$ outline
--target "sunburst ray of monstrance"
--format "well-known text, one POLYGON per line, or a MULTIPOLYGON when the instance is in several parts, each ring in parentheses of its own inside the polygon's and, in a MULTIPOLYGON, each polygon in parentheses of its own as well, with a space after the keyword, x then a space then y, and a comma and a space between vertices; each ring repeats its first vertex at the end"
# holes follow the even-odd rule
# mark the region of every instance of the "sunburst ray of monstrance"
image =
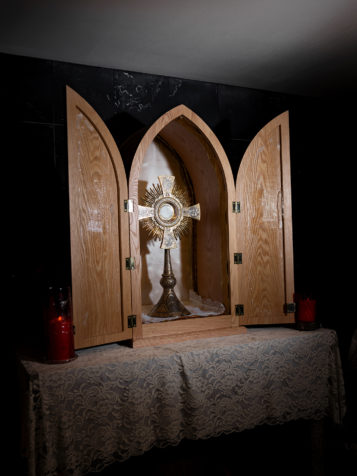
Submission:
POLYGON ((175 176, 158 176, 159 184, 150 186, 152 187, 146 190, 143 198, 144 206, 138 204, 138 219, 143 220, 143 225, 152 237, 162 240, 160 248, 165 249, 164 268, 160 283, 163 288, 163 292, 160 299, 150 312, 148 316, 162 318, 189 315, 190 313, 180 301, 173 290, 176 284, 176 279, 172 271, 171 263, 170 250, 177 247, 177 241, 185 232, 189 226, 191 219, 200 220, 200 205, 196 204, 192 206, 188 206, 188 200, 186 194, 175 185, 175 176))

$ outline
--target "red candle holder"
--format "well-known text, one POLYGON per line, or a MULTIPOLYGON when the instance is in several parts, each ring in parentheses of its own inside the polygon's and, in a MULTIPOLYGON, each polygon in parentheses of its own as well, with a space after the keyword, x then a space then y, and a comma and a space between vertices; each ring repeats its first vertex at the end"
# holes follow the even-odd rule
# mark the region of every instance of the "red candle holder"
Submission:
POLYGON ((314 322, 316 318, 316 300, 308 298, 304 299, 300 299, 297 304, 297 318, 299 321, 308 322, 314 322))
POLYGON ((64 363, 74 360, 76 357, 74 350, 74 343, 73 326, 71 308, 71 296, 69 287, 65 292, 61 287, 55 294, 52 289, 50 296, 46 316, 45 326, 46 346, 46 363, 64 363))
POLYGON ((298 329, 303 330, 312 330, 317 328, 318 326, 316 322, 316 300, 310 297, 302 296, 297 295, 299 296, 295 296, 295 300, 297 308, 296 317, 296 324, 298 329))

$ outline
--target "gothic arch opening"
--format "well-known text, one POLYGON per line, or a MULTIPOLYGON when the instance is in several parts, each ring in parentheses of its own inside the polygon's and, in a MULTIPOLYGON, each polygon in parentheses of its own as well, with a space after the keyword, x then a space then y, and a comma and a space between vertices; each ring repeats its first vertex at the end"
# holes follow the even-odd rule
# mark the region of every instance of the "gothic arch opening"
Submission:
POLYGON ((232 224, 229 219, 229 205, 234 198, 234 183, 231 168, 222 146, 207 124, 188 108, 181 105, 171 110, 159 118, 146 133, 138 147, 133 160, 129 181, 129 195, 134 204, 134 213, 130 223, 130 234, 131 254, 135 256, 137 266, 133 276, 133 302, 139 302, 144 307, 149 306, 162 291, 159 282, 162 273, 163 255, 158 243, 148 240, 137 219, 137 205, 141 205, 141 198, 146 188, 160 175, 176 175, 178 185, 187 189, 193 203, 200 203, 201 211, 201 219, 191 227, 191 231, 182 241, 173 255, 173 264, 178 283, 175 290, 181 299, 188 300, 190 289, 203 299, 221 303, 223 307, 218 314, 228 315, 232 314, 231 305, 229 243, 232 224))

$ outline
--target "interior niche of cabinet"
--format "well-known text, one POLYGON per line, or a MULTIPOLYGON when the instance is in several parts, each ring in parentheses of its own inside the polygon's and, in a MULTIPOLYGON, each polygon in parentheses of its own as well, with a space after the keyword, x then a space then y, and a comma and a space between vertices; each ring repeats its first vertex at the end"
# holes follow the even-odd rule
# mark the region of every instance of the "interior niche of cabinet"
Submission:
MULTIPOLYGON (((159 283, 163 268, 163 251, 160 247, 160 242, 150 239, 136 218, 135 205, 140 204, 146 188, 158 182, 158 175, 174 175, 178 186, 188 191, 191 204, 199 203, 201 208, 201 220, 192 222, 187 234, 178 243, 177 249, 171 251, 173 271, 177 280, 175 292, 182 301, 188 301, 190 289, 205 301, 210 300, 223 305, 223 316, 231 315, 229 259, 228 200, 227 181, 220 159, 213 145, 201 130, 189 118, 182 114, 170 120, 172 115, 179 112, 174 109, 165 121, 156 122, 143 139, 134 158, 129 179, 129 194, 134 203, 134 216, 130 222, 131 252, 138 264, 133 273, 133 292, 137 294, 132 301, 142 304, 142 312, 146 312, 160 297, 162 289, 159 283)), ((159 333, 166 327, 161 323, 154 327, 150 322, 151 328, 158 329, 159 333)), ((181 112, 193 115, 187 108, 180 106, 181 112)), ((204 322, 196 322, 201 329, 204 322)), ((193 322, 189 329, 194 330, 195 326, 193 322)), ((228 323, 222 320, 222 328, 228 323)), ((182 328, 187 330, 188 322, 182 328)), ((201 317, 197 319, 204 321, 201 317)))
MULTIPOLYGON (((138 185, 138 193, 139 199, 144 196, 146 190, 157 184, 159 175, 170 175, 175 177, 175 185, 186 192, 190 204, 196 203, 191 179, 183 162, 176 152, 158 135, 148 148, 143 160, 138 185)), ((159 283, 163 270, 163 261, 164 253, 160 246, 160 241, 154 238, 140 225, 139 230, 140 236, 141 282, 143 312, 148 312, 161 296, 162 289, 159 283)), ((171 261, 176 279, 175 293, 181 301, 188 301, 190 290, 197 291, 197 279, 195 271, 197 269, 196 222, 190 222, 190 227, 182 238, 177 241, 177 248, 170 250, 171 261)))

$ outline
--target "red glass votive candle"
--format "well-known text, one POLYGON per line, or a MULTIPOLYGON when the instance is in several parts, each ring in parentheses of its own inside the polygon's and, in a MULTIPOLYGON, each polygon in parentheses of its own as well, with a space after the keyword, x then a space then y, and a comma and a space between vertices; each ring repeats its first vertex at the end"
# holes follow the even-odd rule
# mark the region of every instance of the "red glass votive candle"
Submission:
POLYGON ((66 316, 59 315, 48 322, 47 339, 47 361, 51 363, 56 363, 67 362, 75 358, 72 320, 66 316))
POLYGON ((45 312, 45 328, 46 350, 46 359, 47 363, 63 363, 73 360, 76 356, 74 350, 74 337, 72 317, 72 308, 71 291, 69 287, 65 288, 54 288, 50 287, 47 305, 45 312))
POLYGON ((297 319, 298 321, 307 322, 315 322, 316 316, 316 301, 315 299, 305 298, 299 298, 297 302, 297 319))

